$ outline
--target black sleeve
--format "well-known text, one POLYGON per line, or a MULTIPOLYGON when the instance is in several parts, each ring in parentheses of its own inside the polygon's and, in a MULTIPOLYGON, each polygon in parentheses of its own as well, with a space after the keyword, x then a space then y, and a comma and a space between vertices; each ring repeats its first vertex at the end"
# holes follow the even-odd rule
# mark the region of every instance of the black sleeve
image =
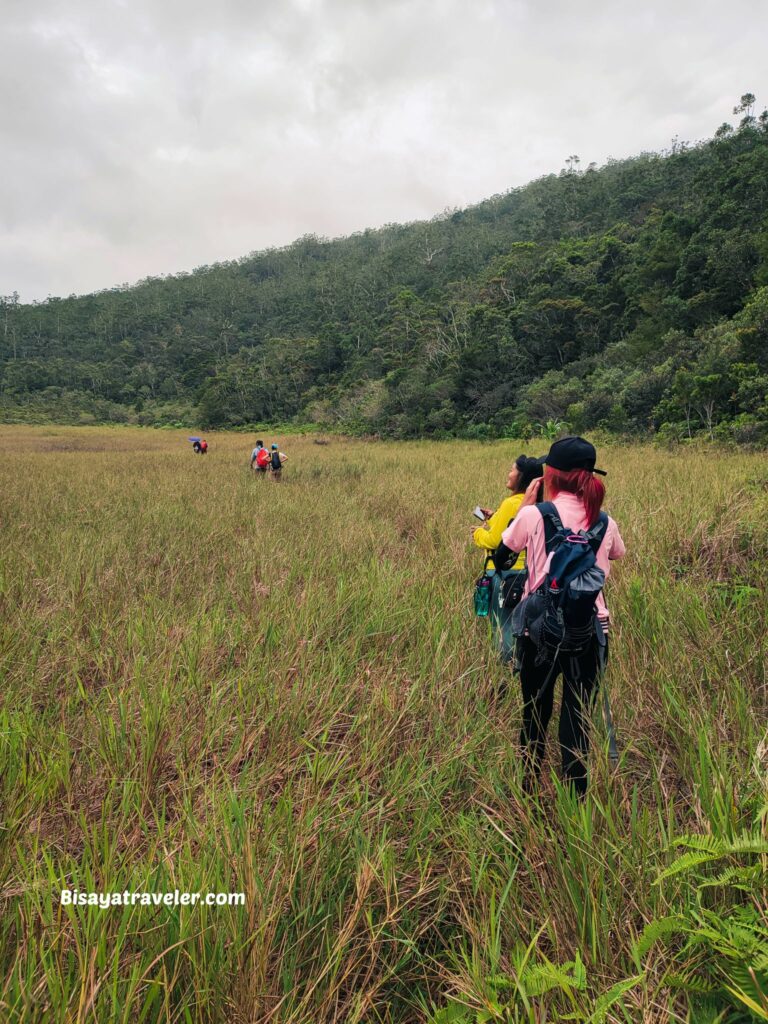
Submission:
POLYGON ((493 561, 496 568, 500 571, 508 568, 513 564, 517 557, 517 553, 512 551, 502 541, 493 553, 493 561))

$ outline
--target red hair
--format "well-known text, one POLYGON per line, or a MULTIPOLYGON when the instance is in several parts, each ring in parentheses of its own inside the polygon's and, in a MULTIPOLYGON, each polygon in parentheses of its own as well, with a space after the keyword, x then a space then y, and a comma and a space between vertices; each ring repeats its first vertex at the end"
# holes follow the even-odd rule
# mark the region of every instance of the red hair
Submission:
POLYGON ((590 470, 578 469, 568 471, 558 470, 544 465, 544 480, 549 494, 553 498, 561 492, 573 493, 582 500, 586 512, 588 528, 592 527, 597 520, 601 509, 605 494, 605 489, 603 483, 590 470))

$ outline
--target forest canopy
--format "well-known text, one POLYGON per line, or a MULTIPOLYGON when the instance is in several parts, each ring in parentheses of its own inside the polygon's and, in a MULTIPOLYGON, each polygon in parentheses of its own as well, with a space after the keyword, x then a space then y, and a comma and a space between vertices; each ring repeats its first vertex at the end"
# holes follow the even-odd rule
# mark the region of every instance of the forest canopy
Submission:
POLYGON ((0 418, 6 422, 129 423, 225 427, 288 422, 383 436, 517 436, 546 429, 594 430, 682 439, 699 435, 758 444, 768 443, 768 112, 754 116, 754 97, 747 93, 733 112, 742 116, 736 128, 724 123, 707 142, 582 169, 575 156, 563 170, 463 210, 448 211, 426 222, 394 224, 331 241, 308 235, 284 248, 256 252, 240 260, 88 295, 21 305, 16 294, 0 298, 0 418))

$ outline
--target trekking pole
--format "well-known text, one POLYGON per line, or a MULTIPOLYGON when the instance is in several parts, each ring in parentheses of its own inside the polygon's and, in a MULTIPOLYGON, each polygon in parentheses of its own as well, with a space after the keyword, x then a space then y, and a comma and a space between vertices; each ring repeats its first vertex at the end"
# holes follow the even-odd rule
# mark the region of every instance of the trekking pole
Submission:
POLYGON ((603 705, 604 717, 609 743, 609 755, 613 768, 618 764, 618 752, 613 722, 610 704, 606 687, 603 679, 603 705))
POLYGON ((605 682, 606 670, 606 649, 604 644, 600 644, 598 639, 598 655, 600 672, 599 677, 599 682, 602 688, 603 698, 603 706, 604 720, 608 736, 609 746, 609 755, 612 766, 616 767, 619 759, 612 714, 607 690, 605 682))

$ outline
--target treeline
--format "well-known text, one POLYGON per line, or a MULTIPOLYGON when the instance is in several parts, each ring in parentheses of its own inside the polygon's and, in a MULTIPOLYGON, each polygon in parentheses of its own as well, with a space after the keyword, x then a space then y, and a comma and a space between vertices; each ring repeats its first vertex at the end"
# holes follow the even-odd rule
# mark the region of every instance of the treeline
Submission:
POLYGON ((216 427, 291 421, 385 436, 502 436, 544 430, 599 428, 680 439, 697 435, 754 443, 768 442, 768 112, 753 116, 754 97, 747 93, 735 111, 743 115, 737 128, 724 124, 708 142, 582 170, 574 157, 567 169, 464 210, 450 211, 428 222, 392 225, 332 241, 310 237, 236 261, 100 293, 23 305, 12 295, 0 306, 0 416, 7 421, 128 422, 216 427))

